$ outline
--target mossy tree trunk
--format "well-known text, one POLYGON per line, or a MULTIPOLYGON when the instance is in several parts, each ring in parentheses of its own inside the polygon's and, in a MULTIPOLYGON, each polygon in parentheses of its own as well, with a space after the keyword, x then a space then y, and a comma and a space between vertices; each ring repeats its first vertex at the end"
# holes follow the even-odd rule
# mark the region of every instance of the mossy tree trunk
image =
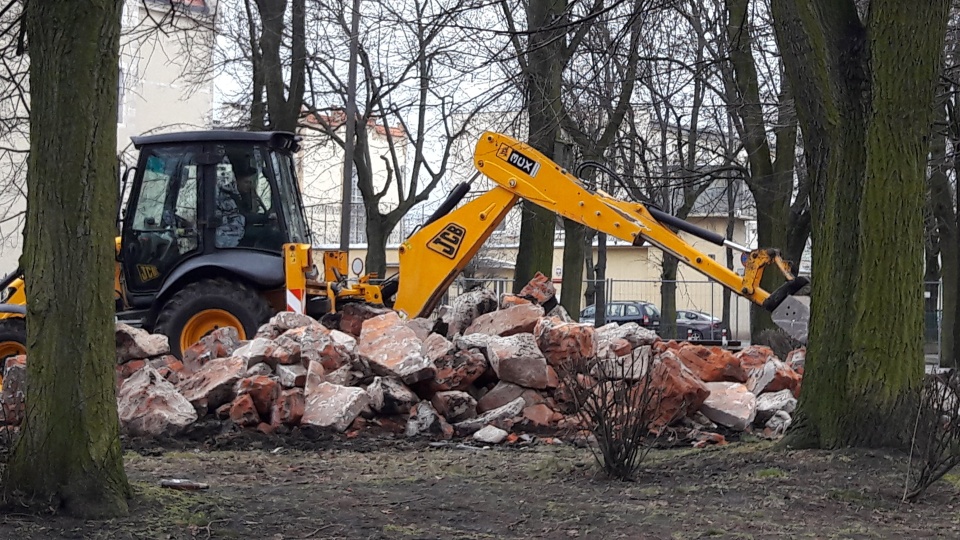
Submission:
POLYGON ((924 167, 932 118, 934 94, 946 25, 948 0, 912 3, 895 0, 873 0, 863 22, 854 0, 773 0, 772 7, 785 67, 793 91, 804 137, 813 208, 813 287, 807 364, 797 427, 788 442, 821 447, 902 445, 905 438, 910 398, 923 378, 923 214, 925 183, 924 167))
POLYGON ((26 239, 22 263, 27 277, 28 315, 26 417, 6 473, 4 488, 7 494, 21 492, 46 506, 52 503, 73 514, 86 517, 102 517, 126 514, 130 490, 123 466, 116 401, 113 285, 115 213, 117 193, 116 131, 121 0, 90 0, 79 10, 75 2, 61 0, 27 1, 23 17, 31 60, 30 71, 31 106, 26 239))

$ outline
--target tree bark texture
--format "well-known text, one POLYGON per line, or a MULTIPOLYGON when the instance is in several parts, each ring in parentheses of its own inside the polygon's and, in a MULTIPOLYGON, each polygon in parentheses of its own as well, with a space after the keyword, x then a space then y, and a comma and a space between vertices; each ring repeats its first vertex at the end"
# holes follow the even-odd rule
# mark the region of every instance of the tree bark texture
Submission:
POLYGON ((306 56, 305 33, 305 0, 293 0, 289 28, 291 44, 289 60, 281 51, 287 26, 286 15, 287 0, 256 0, 261 20, 261 33, 259 43, 259 54, 255 53, 255 57, 259 57, 260 63, 259 70, 256 66, 253 73, 262 78, 254 81, 254 85, 262 84, 266 94, 266 111, 270 129, 283 131, 296 132, 300 117, 305 89, 305 66, 306 56))
POLYGON ((7 494, 21 492, 45 505, 53 503, 73 514, 86 517, 102 517, 126 514, 130 489, 123 467, 116 399, 113 283, 115 223, 114 219, 117 197, 116 127, 121 0, 90 0, 79 10, 75 2, 63 0, 27 1, 24 14, 31 63, 30 68, 31 107, 26 240, 22 262, 27 278, 28 318, 26 416, 3 483, 7 494))
POLYGON ((923 213, 925 186, 924 166, 937 76, 946 27, 947 0, 908 4, 895 0, 872 0, 865 22, 861 22, 854 0, 773 0, 772 7, 786 72, 795 96, 808 159, 813 213, 813 286, 808 354, 797 428, 788 442, 822 447, 903 445, 908 431, 909 404, 923 377, 923 213))
MULTIPOLYGON (((527 17, 530 33, 527 55, 526 74, 529 127, 529 144, 549 157, 553 158, 560 129, 560 98, 565 44, 563 27, 554 23, 563 15, 567 5, 566 0, 529 0, 527 4, 527 17)), ((518 293, 538 271, 550 276, 553 259, 553 250, 556 228, 556 215, 550 211, 525 200, 521 204, 522 217, 517 260, 514 281, 514 293, 518 293)))

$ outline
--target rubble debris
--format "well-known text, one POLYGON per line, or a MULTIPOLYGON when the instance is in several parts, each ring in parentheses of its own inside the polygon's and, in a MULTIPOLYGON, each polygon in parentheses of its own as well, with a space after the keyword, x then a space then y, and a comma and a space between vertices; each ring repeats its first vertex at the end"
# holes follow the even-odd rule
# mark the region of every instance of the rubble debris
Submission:
POLYGON ((260 424, 260 417, 251 397, 248 393, 235 398, 230 407, 229 414, 230 419, 236 424, 246 427, 256 426, 260 424))
MULTIPOLYGON (((533 334, 538 346, 549 364, 555 368, 571 363, 579 363, 585 359, 597 356, 596 330, 592 325, 563 322, 558 319, 546 317, 539 319, 533 330, 533 334)), ((629 343, 624 341, 628 348, 622 354, 629 352, 629 343)))
POLYGON ((393 378, 376 376, 367 387, 366 391, 370 398, 371 408, 376 412, 388 415, 407 414, 413 406, 420 401, 417 395, 415 394, 401 382, 393 378))
POLYGON ((778 412, 782 411, 789 414, 795 412, 798 402, 789 389, 785 389, 775 392, 769 392, 759 395, 756 400, 756 422, 762 424, 768 420, 778 412))
POLYGON ((495 335, 505 337, 523 333, 532 333, 539 320, 543 317, 544 311, 542 307, 532 304, 521 304, 478 316, 464 331, 464 335, 477 334, 495 335))
POLYGON ((255 406, 259 418, 268 418, 269 414, 274 402, 279 396, 281 389, 277 381, 265 375, 259 375, 242 379, 237 384, 235 392, 236 396, 250 395, 252 402, 255 406))
POLYGON ((117 363, 121 364, 131 360, 144 359, 166 355, 171 352, 167 336, 160 334, 151 334, 143 329, 135 328, 123 323, 117 323, 115 332, 116 342, 116 355, 117 363))
POLYGON ((304 387, 306 382, 307 370, 300 363, 291 365, 278 365, 276 371, 280 383, 284 388, 304 387))
POLYGON ((382 376, 395 376, 408 385, 432 378, 436 371, 434 364, 422 354, 422 343, 411 329, 405 326, 397 314, 393 311, 364 321, 360 340, 360 355, 369 362, 374 372, 382 376))
MULTIPOLYGON (((350 303, 335 317, 326 317, 323 324, 302 315, 285 312, 274 317, 250 340, 239 340, 233 329, 219 329, 184 351, 184 363, 164 351, 158 338, 118 325, 117 402, 125 434, 176 434, 199 419, 230 422, 230 426, 272 434, 283 428, 314 426, 356 437, 361 430, 376 429, 390 433, 446 439, 457 435, 488 443, 532 441, 531 431, 543 442, 570 436, 570 442, 594 440, 588 420, 577 411, 584 397, 613 392, 648 408, 650 432, 661 433, 670 425, 669 437, 697 445, 724 444, 731 431, 751 431, 770 438, 780 437, 791 424, 802 382, 804 348, 791 352, 784 363, 767 347, 751 346, 738 353, 692 343, 660 340, 655 333, 634 323, 594 326, 570 322, 550 295, 553 284, 541 275, 524 297, 474 290, 434 319, 402 320, 396 312, 350 303)), ((25 357, 8 358, 0 399, 8 422, 15 425, 23 418, 24 404, 25 357)))
POLYGON ((219 406, 229 402, 235 397, 233 393, 235 383, 245 376, 247 368, 245 359, 236 357, 211 360, 202 366, 198 371, 182 380, 177 387, 178 391, 193 405, 201 417, 211 411, 215 411, 219 406))
POLYGON ((706 417, 716 423, 737 430, 746 430, 754 420, 757 412, 756 397, 744 384, 732 382, 709 382, 705 383, 710 395, 705 399, 700 409, 706 417))
POLYGON ((523 398, 518 398, 503 406, 486 412, 474 418, 457 423, 454 425, 457 431, 466 434, 471 434, 489 424, 496 424, 497 422, 513 418, 519 415, 525 407, 525 403, 523 398))
MULTIPOLYGON (((177 435, 186 427, 198 420, 198 415, 193 405, 177 391, 176 387, 162 377, 158 371, 149 366, 145 366, 121 383, 117 397, 118 411, 122 432, 136 436, 177 435)), ((11 373, 8 368, 4 384, 4 406, 7 406, 6 394, 11 383, 11 373)))
POLYGON ((487 425, 473 434, 474 439, 480 442, 488 444, 498 444, 504 441, 507 437, 509 433, 504 430, 491 425, 487 425))
POLYGON ((182 352, 182 360, 186 370, 190 373, 196 373, 207 363, 213 360, 230 357, 240 346, 239 334, 234 327, 224 327, 215 330, 190 347, 182 352))
POLYGON ((455 298, 452 304, 442 318, 447 325, 446 337, 450 338, 463 332, 478 316, 495 311, 499 305, 496 294, 488 289, 479 289, 462 294, 455 298))
POLYGON ((431 400, 432 405, 436 411, 450 422, 454 423, 463 421, 477 417, 477 402, 470 394, 460 391, 445 391, 436 393, 431 400))
POLYGON ((556 297, 556 288, 552 281, 546 276, 538 271, 534 276, 521 290, 519 296, 523 298, 529 298, 541 305, 546 304, 556 297))
POLYGON ((490 363, 495 373, 501 381, 511 382, 529 388, 544 389, 551 386, 556 388, 557 380, 551 381, 546 360, 539 348, 532 334, 518 334, 507 337, 493 337, 488 342, 488 347, 491 353, 490 363))
POLYGON ((503 381, 499 381, 495 387, 485 394, 478 400, 477 405, 478 412, 483 413, 503 406, 520 397, 524 399, 525 407, 534 405, 544 402, 542 395, 537 390, 525 388, 515 384, 503 381))
POLYGON ((26 412, 27 378, 27 357, 22 355, 9 357, 4 364, 3 377, 3 389, 0 393, 0 397, 3 401, 3 421, 10 426, 19 426, 26 412))
POLYGON ((354 337, 360 337, 363 327, 365 321, 369 319, 390 313, 396 313, 389 309, 374 307, 366 304, 358 303, 348 303, 340 309, 341 316, 339 326, 340 331, 354 337))
POLYGON ((341 386, 325 382, 320 384, 310 396, 306 398, 301 424, 311 425, 326 428, 330 427, 340 432, 344 432, 365 407, 369 406, 370 400, 366 391, 361 388, 341 386))
POLYGON ((732 353, 719 347, 706 347, 688 344, 680 347, 677 354, 681 361, 704 382, 731 382, 746 383, 748 378, 739 361, 732 353))
POLYGON ((408 437, 413 437, 419 435, 428 435, 439 436, 445 439, 449 439, 453 437, 454 433, 453 427, 436 411, 430 402, 423 401, 416 404, 410 411, 406 426, 405 435, 408 437))

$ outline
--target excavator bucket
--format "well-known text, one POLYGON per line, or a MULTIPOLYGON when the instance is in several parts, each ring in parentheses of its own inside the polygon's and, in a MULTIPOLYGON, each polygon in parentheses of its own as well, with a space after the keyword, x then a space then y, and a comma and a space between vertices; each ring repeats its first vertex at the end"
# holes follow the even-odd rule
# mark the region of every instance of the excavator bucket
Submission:
POLYGON ((807 296, 789 296, 780 303, 779 306, 772 311, 773 322, 786 331, 791 336, 805 345, 807 341, 809 316, 810 312, 809 305, 810 298, 807 296))

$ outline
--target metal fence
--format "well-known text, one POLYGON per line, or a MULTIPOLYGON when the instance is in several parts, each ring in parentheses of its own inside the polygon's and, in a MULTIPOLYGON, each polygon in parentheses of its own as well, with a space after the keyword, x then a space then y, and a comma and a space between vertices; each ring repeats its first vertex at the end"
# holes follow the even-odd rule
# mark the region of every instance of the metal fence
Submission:
MULTIPOLYGON (((717 283, 707 280, 680 280, 673 282, 676 286, 676 306, 678 310, 695 310, 723 320, 723 302, 724 288, 717 283)), ((926 304, 925 315, 924 353, 927 363, 938 363, 940 352, 942 311, 941 282, 926 282, 924 290, 926 304)), ((609 279, 604 282, 603 290, 606 301, 645 301, 660 306, 661 288, 664 282, 657 280, 621 280, 609 279)), ((729 338, 750 342, 750 316, 751 302, 737 295, 731 293, 729 318, 724 321, 730 329, 729 338)), ((478 287, 485 287, 499 294, 512 292, 513 280, 492 278, 467 278, 459 277, 444 297, 444 303, 448 303, 457 296, 478 287)), ((597 286, 598 282, 585 281, 583 290, 590 286, 597 286)), ((587 306, 581 297, 581 310, 587 306)), ((561 285, 557 284, 558 296, 561 285)))
MULTIPOLYGON (((723 319, 723 304, 724 288, 717 283, 707 280, 679 280, 670 282, 676 285, 676 309, 697 311, 723 319)), ((602 288, 606 302, 619 301, 643 301, 652 303, 659 307, 661 303, 661 287, 664 282, 660 280, 625 280, 610 279, 603 281, 602 288)), ((750 301, 731 293, 729 319, 725 321, 730 333, 727 338, 748 341, 750 337, 750 301)), ((459 277, 448 292, 444 302, 448 303, 457 296, 478 287, 488 288, 499 294, 512 292, 513 280, 498 278, 467 278, 459 277)), ((583 292, 590 287, 601 291, 600 282, 586 280, 583 284, 583 292)), ((585 299, 581 296, 580 309, 587 307, 585 299)), ((558 297, 560 293, 560 284, 557 284, 558 297)))

